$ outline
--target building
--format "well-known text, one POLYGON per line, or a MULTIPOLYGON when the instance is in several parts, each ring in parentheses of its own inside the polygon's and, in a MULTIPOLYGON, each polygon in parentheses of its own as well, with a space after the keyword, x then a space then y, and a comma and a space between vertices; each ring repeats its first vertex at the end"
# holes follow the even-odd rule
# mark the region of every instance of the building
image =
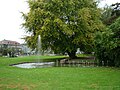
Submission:
POLYGON ((15 41, 7 40, 3 39, 5 40, 0 41, 0 52, 1 50, 0 54, 3 55, 20 55, 22 50, 21 47, 20 43, 19 43, 15 41))
POLYGON ((12 52, 14 55, 28 55, 35 54, 35 52, 30 49, 27 45, 28 44, 20 44, 20 43, 16 41, 7 40, 3 39, 5 40, 0 41, 0 55, 9 55, 7 54, 11 55, 12 52))
POLYGON ((10 47, 18 48, 20 45, 21 44, 15 41, 7 40, 3 39, 5 40, 0 41, 0 47, 1 47, 12 48, 10 47))

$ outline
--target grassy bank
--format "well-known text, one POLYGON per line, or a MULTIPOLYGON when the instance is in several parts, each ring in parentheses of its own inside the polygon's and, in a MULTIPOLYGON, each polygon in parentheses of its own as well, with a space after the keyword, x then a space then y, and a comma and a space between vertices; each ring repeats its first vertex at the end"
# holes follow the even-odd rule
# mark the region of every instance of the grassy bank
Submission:
MULTIPOLYGON (((96 67, 91 68, 85 67, 86 68, 70 67, 59 67, 43 68, 25 69, 9 66, 9 64, 11 64, 23 62, 34 62, 39 57, 33 56, 31 56, 29 57, 8 58, 0 58, 0 90, 120 90, 120 69, 118 68, 114 68, 96 67)), ((40 58, 48 60, 48 58, 53 60, 64 57, 62 56, 44 56, 40 58)))

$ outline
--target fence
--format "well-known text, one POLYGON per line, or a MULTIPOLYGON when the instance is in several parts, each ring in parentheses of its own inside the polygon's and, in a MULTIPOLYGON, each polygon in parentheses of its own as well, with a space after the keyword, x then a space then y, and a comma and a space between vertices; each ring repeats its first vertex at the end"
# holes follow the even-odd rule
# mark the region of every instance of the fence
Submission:
POLYGON ((88 59, 84 60, 86 59, 82 60, 76 59, 71 60, 63 59, 61 60, 57 60, 56 62, 56 66, 67 67, 93 67, 98 66, 97 62, 94 61, 96 60, 88 59))

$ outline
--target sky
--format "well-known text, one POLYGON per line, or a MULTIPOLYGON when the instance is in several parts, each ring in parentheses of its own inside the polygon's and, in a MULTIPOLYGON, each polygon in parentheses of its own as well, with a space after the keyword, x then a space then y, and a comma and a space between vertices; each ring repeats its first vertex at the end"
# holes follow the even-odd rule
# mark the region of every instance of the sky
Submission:
POLYGON ((21 25, 23 21, 22 14, 19 12, 23 12, 27 13, 29 10, 28 5, 26 1, 27 0, 0 0, 0 41, 6 39, 6 40, 19 41, 17 42, 21 43, 25 42, 21 39, 24 35, 26 35, 25 31, 21 26, 21 25))
POLYGON ((101 0, 100 7, 102 7, 106 5, 107 4, 109 6, 112 4, 119 2, 120 4, 120 0, 101 0))
MULTIPOLYGON (((24 40, 20 39, 23 37, 28 34, 25 33, 25 31, 21 26, 21 25, 23 22, 22 14, 19 12, 23 12, 25 13, 29 12, 29 10, 27 2, 26 1, 28 0, 0 0, 0 41, 5 39, 8 40, 16 41, 20 43, 24 43, 24 40)), ((111 5, 113 3, 120 2, 120 0, 102 0, 101 5, 100 3, 100 7, 104 6, 106 4, 111 5)))

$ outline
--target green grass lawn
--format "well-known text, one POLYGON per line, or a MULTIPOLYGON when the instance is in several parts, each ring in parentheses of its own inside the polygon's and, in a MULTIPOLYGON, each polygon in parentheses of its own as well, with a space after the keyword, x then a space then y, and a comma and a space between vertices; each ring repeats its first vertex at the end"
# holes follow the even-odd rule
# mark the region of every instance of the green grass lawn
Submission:
MULTIPOLYGON (((120 90, 120 68, 116 68, 100 67, 83 67, 59 67, 41 68, 25 69, 9 66, 11 64, 23 62, 32 62, 36 61, 37 57, 35 56, 30 56, 28 57, 9 58, 6 58, 0 57, 0 90, 120 90)), ((44 56, 40 58, 43 59, 51 59, 53 60, 64 57, 62 56, 44 56)))

